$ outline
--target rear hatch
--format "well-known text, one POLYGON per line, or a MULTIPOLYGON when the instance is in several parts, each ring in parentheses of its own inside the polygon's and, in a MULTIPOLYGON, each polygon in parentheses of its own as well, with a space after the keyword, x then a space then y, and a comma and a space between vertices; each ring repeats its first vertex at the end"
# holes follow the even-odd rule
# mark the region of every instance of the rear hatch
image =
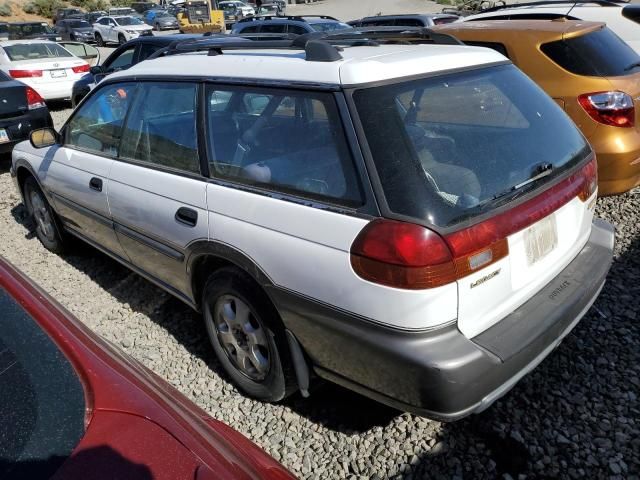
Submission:
MULTIPOLYGON (((638 124, 638 99, 640 95, 640 55, 607 27, 602 26, 595 30, 581 30, 566 34, 562 40, 546 43, 541 46, 541 51, 554 62, 567 71, 579 76, 590 78, 580 79, 583 90, 577 93, 584 95, 602 93, 604 89, 613 92, 624 92, 628 97, 628 101, 635 105, 636 125, 638 124), (601 79, 602 84, 592 84, 596 77, 601 79), (591 87, 593 90, 584 90, 591 87)), ((575 99, 567 99, 567 102, 575 102, 575 99)), ((594 133, 588 132, 589 138, 594 133)))
MULTIPOLYGON (((470 339, 510 314, 552 280, 578 254, 590 235, 595 199, 595 166, 588 143, 560 107, 513 65, 501 65, 360 90, 353 95, 384 195, 383 212, 385 216, 421 224, 436 232, 451 254, 447 261, 440 255, 425 273, 430 283, 414 288, 435 287, 454 280, 458 288, 458 329, 470 339)), ((429 251, 420 256, 422 262, 428 262, 429 251)))

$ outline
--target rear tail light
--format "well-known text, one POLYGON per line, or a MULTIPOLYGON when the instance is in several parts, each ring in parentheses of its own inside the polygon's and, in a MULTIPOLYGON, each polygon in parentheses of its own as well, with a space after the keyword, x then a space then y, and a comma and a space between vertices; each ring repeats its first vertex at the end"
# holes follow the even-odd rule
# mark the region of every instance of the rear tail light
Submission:
POLYGON ((90 68, 88 64, 84 64, 86 65, 75 66, 77 67, 72 67, 72 71, 77 74, 80 73, 82 73, 89 72, 90 68))
POLYGON ((600 92, 581 95, 577 99, 583 108, 593 119, 602 124, 619 127, 633 127, 635 122, 635 110, 632 97, 625 93, 618 91, 613 91, 609 92, 600 92))
POLYGON ((14 78, 25 78, 42 77, 43 73, 43 70, 27 70, 17 69, 15 70, 9 70, 9 75, 14 78))
POLYGON ((509 252, 507 237, 529 226, 550 214, 577 196, 583 201, 591 197, 597 187, 597 166, 595 158, 575 173, 539 195, 505 212, 467 228, 445 235, 441 235, 423 226, 387 219, 376 219, 366 225, 353 242, 350 253, 351 265, 357 275, 366 280, 391 287, 416 290, 439 287, 453 282, 490 265, 507 256, 509 252))
POLYGON ((28 107, 29 110, 37 109, 38 108, 45 107, 45 102, 43 98, 31 87, 27 86, 26 88, 26 92, 28 107))

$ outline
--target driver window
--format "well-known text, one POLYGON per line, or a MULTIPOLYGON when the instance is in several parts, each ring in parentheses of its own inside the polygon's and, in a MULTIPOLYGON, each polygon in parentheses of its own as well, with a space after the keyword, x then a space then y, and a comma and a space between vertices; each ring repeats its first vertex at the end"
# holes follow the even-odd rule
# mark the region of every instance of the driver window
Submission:
POLYGON ((105 72, 109 73, 126 69, 132 66, 134 58, 135 46, 123 51, 123 52, 109 64, 106 67, 105 72))
POLYGON ((66 136, 65 145, 94 153, 117 157, 123 122, 129 106, 131 104, 135 88, 133 84, 109 85, 99 90, 83 103, 66 126, 66 136))

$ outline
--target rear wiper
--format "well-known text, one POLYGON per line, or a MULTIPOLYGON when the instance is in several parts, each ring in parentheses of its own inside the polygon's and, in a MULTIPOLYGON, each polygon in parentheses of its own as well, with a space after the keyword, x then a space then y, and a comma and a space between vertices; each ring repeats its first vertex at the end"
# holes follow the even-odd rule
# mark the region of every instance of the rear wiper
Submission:
POLYGON ((496 200, 500 198, 508 195, 516 191, 521 189, 526 186, 535 182, 551 174, 554 166, 550 163, 543 163, 536 166, 532 175, 530 178, 523 182, 515 185, 504 191, 500 192, 493 196, 491 200, 496 200))
POLYGON ((634 69, 632 68, 640 67, 640 61, 638 61, 631 64, 624 68, 624 71, 628 71, 634 69))

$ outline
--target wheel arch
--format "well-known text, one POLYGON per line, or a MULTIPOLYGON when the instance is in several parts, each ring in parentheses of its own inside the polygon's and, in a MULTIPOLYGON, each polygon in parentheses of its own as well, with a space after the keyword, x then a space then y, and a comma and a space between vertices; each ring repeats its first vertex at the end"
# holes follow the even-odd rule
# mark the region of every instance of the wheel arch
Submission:
POLYGON ((238 268, 244 272, 260 287, 275 307, 275 303, 267 291, 274 283, 252 258, 241 251, 225 243, 205 240, 196 242, 189 246, 187 257, 187 273, 190 279, 191 293, 194 303, 199 306, 204 285, 209 275, 220 268, 231 266, 238 268))
POLYGON ((204 240, 196 242, 189 247, 189 253, 187 257, 187 272, 190 278, 191 292, 192 297, 199 310, 201 310, 201 298, 207 278, 215 271, 225 267, 235 267, 246 273, 261 290, 278 314, 277 320, 285 335, 287 352, 292 362, 298 388, 304 397, 309 396, 309 381, 312 369, 312 363, 294 333, 285 324, 277 303, 269 292, 275 284, 253 259, 241 251, 227 244, 220 242, 204 240))

